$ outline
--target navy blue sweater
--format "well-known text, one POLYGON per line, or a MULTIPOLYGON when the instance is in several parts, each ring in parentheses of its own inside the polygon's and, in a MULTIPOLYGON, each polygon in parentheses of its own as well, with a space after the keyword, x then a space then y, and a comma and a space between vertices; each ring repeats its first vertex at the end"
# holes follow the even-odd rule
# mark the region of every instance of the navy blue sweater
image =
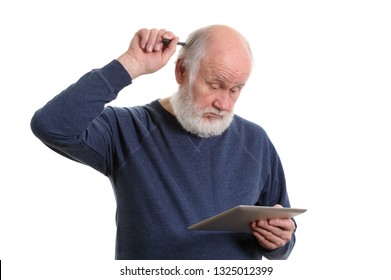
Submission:
POLYGON ((117 225, 116 246, 116 259, 260 259, 264 256, 271 259, 287 259, 294 245, 295 237, 283 247, 275 250, 266 250, 258 245, 254 237, 248 233, 189 231, 187 226, 240 204, 271 206, 278 203, 286 207, 290 206, 285 184, 284 174, 278 154, 263 129, 259 126, 235 115, 233 122, 221 136, 202 139, 186 132, 172 115, 163 108, 158 101, 142 106, 128 108, 110 107, 105 104, 115 99, 119 91, 132 83, 131 78, 119 62, 115 60, 102 68, 91 71, 50 101, 33 116, 31 126, 34 134, 53 150, 67 157, 90 166, 107 176, 112 183, 117 205, 116 221, 117 225))

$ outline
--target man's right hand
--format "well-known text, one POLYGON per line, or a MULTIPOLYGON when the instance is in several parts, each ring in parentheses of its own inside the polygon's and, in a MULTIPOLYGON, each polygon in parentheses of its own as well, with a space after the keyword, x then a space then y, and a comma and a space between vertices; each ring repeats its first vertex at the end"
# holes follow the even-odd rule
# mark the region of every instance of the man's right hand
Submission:
POLYGON ((162 29, 140 29, 135 35, 132 40, 127 51, 118 58, 118 60, 125 68, 133 79, 141 75, 152 73, 160 69, 166 65, 171 56, 175 53, 177 44, 179 40, 173 33, 162 29), (163 38, 173 40, 165 47, 162 42, 163 38))

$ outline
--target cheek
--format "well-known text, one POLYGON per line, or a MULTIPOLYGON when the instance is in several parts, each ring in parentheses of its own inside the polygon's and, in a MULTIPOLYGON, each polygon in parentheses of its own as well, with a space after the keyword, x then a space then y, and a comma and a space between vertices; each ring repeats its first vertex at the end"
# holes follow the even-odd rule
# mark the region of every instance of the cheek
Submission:
POLYGON ((203 107, 207 107, 212 105, 213 103, 213 95, 208 88, 209 87, 197 86, 193 86, 192 88, 192 92, 193 102, 199 106, 203 108, 203 107))
POLYGON ((239 94, 232 94, 234 95, 229 95, 227 99, 228 99, 229 105, 229 111, 232 111, 237 100, 239 96, 239 94))

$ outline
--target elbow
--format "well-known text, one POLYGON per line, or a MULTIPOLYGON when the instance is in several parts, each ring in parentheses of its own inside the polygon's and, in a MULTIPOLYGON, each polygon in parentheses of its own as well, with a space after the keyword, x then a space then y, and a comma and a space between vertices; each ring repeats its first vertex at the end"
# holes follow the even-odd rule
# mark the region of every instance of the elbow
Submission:
POLYGON ((57 116, 53 117, 52 115, 40 111, 43 109, 39 109, 33 116, 30 122, 30 127, 34 135, 46 145, 49 146, 53 149, 63 149, 69 146, 74 145, 82 141, 78 134, 71 131, 64 122, 61 122, 61 118, 57 116))
POLYGON ((45 144, 50 146, 55 145, 55 146, 59 144, 64 141, 62 134, 58 128, 51 121, 51 117, 47 115, 43 114, 42 115, 39 109, 33 116, 30 122, 30 127, 33 134, 45 144))
POLYGON ((33 134, 39 139, 43 141, 44 141, 45 137, 46 139, 48 134, 47 129, 47 125, 45 125, 45 123, 44 118, 40 116, 39 111, 37 111, 33 116, 30 122, 30 127, 32 131, 33 134))

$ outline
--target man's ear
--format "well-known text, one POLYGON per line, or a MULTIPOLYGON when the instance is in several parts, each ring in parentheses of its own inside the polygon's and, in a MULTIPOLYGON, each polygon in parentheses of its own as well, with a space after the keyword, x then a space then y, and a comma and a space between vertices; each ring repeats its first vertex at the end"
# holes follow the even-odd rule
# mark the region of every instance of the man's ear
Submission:
POLYGON ((178 59, 176 63, 175 72, 176 80, 178 84, 183 84, 185 79, 186 74, 186 70, 184 64, 184 60, 182 59, 178 59))

